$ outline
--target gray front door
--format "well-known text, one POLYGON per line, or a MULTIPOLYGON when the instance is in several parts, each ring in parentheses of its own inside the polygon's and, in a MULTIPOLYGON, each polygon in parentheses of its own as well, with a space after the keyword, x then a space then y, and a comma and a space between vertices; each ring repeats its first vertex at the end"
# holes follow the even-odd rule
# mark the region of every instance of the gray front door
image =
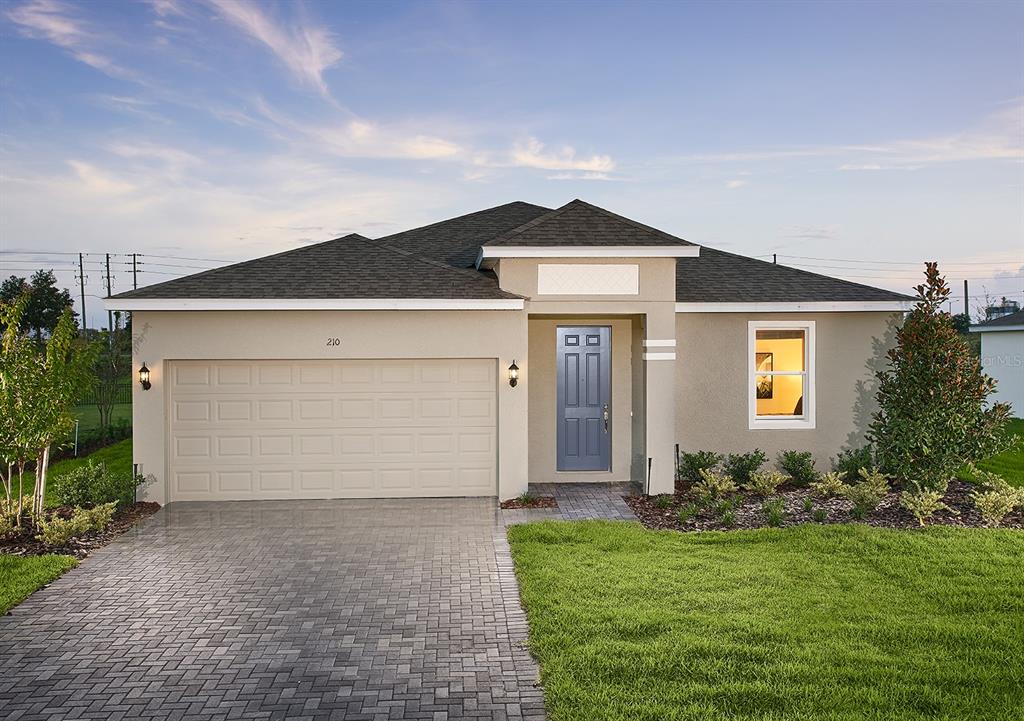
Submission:
POLYGON ((557 470, 562 471, 610 471, 611 366, 611 328, 606 326, 557 327, 557 470))

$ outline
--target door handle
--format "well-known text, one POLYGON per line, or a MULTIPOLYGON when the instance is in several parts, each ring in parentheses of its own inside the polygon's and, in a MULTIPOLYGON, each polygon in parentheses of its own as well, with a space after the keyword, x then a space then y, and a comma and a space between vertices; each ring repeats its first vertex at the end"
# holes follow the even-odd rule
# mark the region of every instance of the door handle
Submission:
POLYGON ((603 407, 602 414, 604 426, 604 430, 607 434, 608 431, 610 414, 609 413, 609 408, 608 404, 604 404, 603 407))

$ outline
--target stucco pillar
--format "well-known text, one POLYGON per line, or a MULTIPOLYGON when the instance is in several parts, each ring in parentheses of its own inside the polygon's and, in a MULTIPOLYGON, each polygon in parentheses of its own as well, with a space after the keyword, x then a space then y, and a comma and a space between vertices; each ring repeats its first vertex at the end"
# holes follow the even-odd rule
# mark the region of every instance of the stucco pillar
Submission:
MULTIPOLYGON (((675 310, 673 303, 663 303, 646 313, 643 346, 643 362, 645 366, 645 410, 646 454, 650 464, 649 494, 672 493, 674 489, 675 471, 674 445, 676 441, 675 419, 676 335, 675 310)), ((646 476, 648 462, 645 458, 644 472, 646 476)))

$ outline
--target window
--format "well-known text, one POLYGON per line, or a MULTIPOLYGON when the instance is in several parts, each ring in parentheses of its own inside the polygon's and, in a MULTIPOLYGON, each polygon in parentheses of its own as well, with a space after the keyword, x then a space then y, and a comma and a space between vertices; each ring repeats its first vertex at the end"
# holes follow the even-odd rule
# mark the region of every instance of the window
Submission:
POLYGON ((771 429, 814 428, 815 420, 814 391, 814 322, 768 321, 751 321, 748 325, 748 371, 749 429, 771 429))

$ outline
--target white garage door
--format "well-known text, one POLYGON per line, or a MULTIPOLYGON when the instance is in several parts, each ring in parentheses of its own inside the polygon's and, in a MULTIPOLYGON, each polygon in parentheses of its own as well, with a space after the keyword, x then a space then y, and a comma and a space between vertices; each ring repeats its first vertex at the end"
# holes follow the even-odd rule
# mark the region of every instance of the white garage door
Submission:
POLYGON ((496 435, 495 360, 309 360, 305 361, 175 361, 169 365, 169 500, 214 500, 371 497, 488 496, 496 495, 496 435))

